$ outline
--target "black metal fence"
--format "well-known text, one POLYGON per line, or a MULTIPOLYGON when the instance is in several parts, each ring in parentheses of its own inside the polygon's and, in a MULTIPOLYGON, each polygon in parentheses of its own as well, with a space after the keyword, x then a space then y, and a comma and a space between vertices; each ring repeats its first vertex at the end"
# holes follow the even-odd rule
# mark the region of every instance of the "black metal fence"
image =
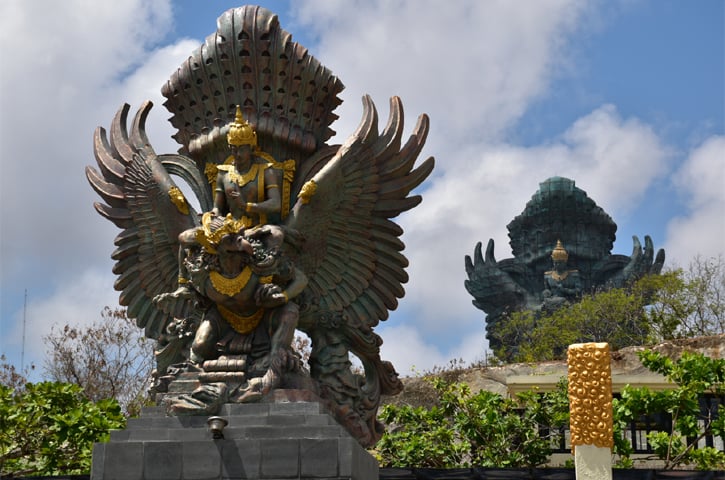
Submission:
MULTIPOLYGON (((436 469, 414 468, 410 469, 388 468, 381 468, 378 480, 575 480, 575 473, 574 469, 554 468, 526 469, 505 469, 483 468, 457 469, 436 469)), ((725 480, 725 471, 697 471, 665 470, 631 469, 613 469, 613 480, 725 480)), ((3 479, 28 480, 90 480, 90 475, 69 475, 71 476, 13 477, 3 477, 3 479)))
MULTIPOLYGON (((631 443, 635 454, 653 454, 653 450, 647 439, 648 433, 660 431, 672 432, 672 417, 668 412, 649 415, 643 415, 628 425, 625 436, 631 443)), ((723 398, 713 395, 705 395, 699 399, 701 413, 698 421, 702 430, 704 430, 709 421, 717 418, 723 398)), ((571 453, 570 433, 567 427, 554 431, 547 429, 542 430, 542 435, 550 436, 552 440, 552 453, 571 453)), ((696 448, 712 447, 725 452, 725 438, 718 436, 706 435, 696 443, 696 448)), ((687 442, 694 442, 696 438, 689 438, 687 442)))
MULTIPOLYGON (((489 468, 453 469, 404 469, 382 468, 380 472, 379 480, 575 480, 575 469, 553 468, 527 469, 499 469, 489 468)), ((671 470, 635 469, 613 469, 613 480, 725 480, 725 471, 693 471, 671 470)))

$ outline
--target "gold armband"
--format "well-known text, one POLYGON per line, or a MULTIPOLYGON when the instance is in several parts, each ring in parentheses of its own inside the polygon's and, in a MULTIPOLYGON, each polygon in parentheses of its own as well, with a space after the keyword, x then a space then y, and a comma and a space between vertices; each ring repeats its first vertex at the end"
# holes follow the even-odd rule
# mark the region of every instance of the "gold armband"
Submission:
POLYGON ((275 188, 279 188, 279 185, 273 184, 271 184, 266 186, 267 189, 275 188))
POLYGON ((281 292, 285 299, 285 303, 287 303, 289 302, 289 298, 287 293, 286 290, 284 290, 281 292))

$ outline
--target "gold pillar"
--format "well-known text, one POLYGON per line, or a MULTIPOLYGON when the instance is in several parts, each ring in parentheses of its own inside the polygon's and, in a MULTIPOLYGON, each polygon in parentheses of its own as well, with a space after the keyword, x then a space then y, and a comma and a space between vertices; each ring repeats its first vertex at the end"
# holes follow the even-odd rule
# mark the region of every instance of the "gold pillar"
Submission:
POLYGON ((574 344, 568 347, 568 392, 570 404, 570 426, 572 451, 578 445, 590 445, 611 449, 613 444, 612 394, 610 349, 608 343, 588 343, 584 344, 574 344))

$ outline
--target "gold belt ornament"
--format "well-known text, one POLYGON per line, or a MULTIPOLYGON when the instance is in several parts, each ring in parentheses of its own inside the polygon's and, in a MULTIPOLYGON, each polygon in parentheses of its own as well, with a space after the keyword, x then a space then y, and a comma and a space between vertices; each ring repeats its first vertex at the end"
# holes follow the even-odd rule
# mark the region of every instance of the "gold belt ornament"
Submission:
POLYGON ((224 320, 237 332, 245 335, 250 333, 258 326, 264 315, 264 309, 260 308, 256 312, 249 316, 245 316, 239 315, 226 308, 219 304, 217 304, 218 310, 224 320))

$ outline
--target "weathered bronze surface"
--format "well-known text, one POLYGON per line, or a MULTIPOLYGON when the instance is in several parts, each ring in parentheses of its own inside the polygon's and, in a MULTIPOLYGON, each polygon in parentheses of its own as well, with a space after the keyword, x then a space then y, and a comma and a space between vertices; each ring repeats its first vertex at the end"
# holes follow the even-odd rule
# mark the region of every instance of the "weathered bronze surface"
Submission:
POLYGON ((582 293, 602 288, 620 287, 647 274, 656 274, 661 271, 665 258, 665 251, 660 248, 655 257, 652 239, 646 235, 644 249, 637 237, 633 237, 633 251, 631 256, 611 254, 617 227, 612 218, 569 179, 561 177, 552 177, 541 183, 539 189, 527 204, 523 212, 507 225, 514 258, 497 261, 494 255, 494 241, 489 240, 484 256, 480 241, 475 248, 473 258, 465 256, 465 266, 468 278, 465 282, 466 289, 474 297, 473 305, 487 313, 487 333, 493 349, 500 346, 490 334, 508 313, 521 310, 552 311, 578 299, 582 293))
POLYGON ((279 26, 277 16, 260 7, 247 6, 226 11, 218 20, 218 30, 177 69, 162 89, 180 147, 178 154, 157 155, 146 136, 144 124, 152 104, 144 103, 127 131, 128 104, 121 107, 108 134, 99 126, 94 135, 94 150, 99 169, 86 168, 87 179, 106 204, 95 203, 97 211, 121 229, 113 255, 120 301, 149 337, 157 340, 154 392, 172 414, 214 414, 223 403, 257 401, 279 389, 302 389, 320 397, 337 419, 364 447, 375 443, 383 431, 376 417, 381 395, 397 394, 403 387, 392 365, 380 358, 381 338, 372 330, 404 296, 407 260, 402 254, 401 228, 390 219, 420 203, 421 197, 408 194, 433 171, 432 157, 413 168, 428 133, 428 117, 422 114, 409 140, 402 146, 403 114, 400 99, 391 98, 391 118, 383 131, 379 133, 377 113, 370 97, 363 97, 364 114, 359 129, 341 146, 327 144, 343 84, 279 26), (296 328, 312 339, 308 373, 291 347, 296 328), (190 206, 176 182, 179 178, 190 186, 204 213, 203 217, 190 206), (352 370, 349 352, 361 359, 364 375, 352 370))

